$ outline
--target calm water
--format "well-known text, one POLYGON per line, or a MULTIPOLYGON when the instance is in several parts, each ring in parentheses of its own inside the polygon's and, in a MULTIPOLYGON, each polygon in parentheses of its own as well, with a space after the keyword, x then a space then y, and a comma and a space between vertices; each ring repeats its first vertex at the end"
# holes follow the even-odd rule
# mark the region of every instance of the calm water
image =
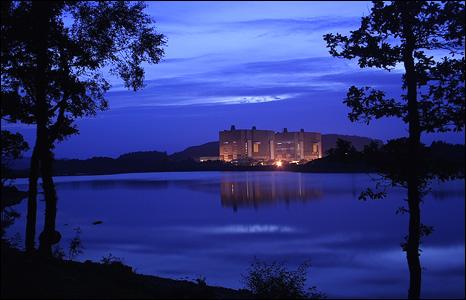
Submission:
MULTIPOLYGON (((74 234, 72 229, 77 226, 81 227, 84 252, 78 259, 98 260, 109 253, 124 258, 124 262, 135 267, 137 272, 175 278, 194 278, 205 276, 209 284, 238 288, 244 286, 240 279, 255 255, 258 259, 286 261, 291 268, 308 259, 312 266, 309 273, 309 284, 314 285, 332 297, 407 297, 408 275, 405 256, 400 247, 407 230, 408 215, 396 215, 396 209, 404 204, 405 192, 401 189, 392 189, 386 200, 362 202, 357 199, 361 191, 374 184, 368 174, 306 174, 282 172, 187 172, 183 173, 155 173, 90 176, 56 177, 59 199, 57 225, 63 236, 61 244, 65 250, 74 234), (98 220, 103 221, 101 225, 91 225, 98 220)), ((423 297, 464 297, 465 263, 465 199, 464 180, 445 183, 434 183, 422 207, 423 222, 436 228, 433 235, 425 238, 421 258, 424 269, 423 297)), ((10 235, 24 232, 25 224, 22 217, 9 231, 10 235)), ((25 201, 16 208, 25 217, 25 201)), ((26 181, 17 181, 18 187, 27 189, 26 181)), ((43 212, 44 202, 40 201, 39 212, 43 212)), ((41 213, 38 227, 42 229, 41 213)))

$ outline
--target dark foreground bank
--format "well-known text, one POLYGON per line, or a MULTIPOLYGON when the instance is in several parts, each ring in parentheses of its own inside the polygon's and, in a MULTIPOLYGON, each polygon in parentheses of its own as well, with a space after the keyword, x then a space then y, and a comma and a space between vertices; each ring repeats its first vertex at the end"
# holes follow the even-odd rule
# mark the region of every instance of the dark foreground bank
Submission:
POLYGON ((45 298, 68 299, 96 298, 119 299, 249 299, 253 297, 247 290, 236 290, 209 286, 202 280, 195 282, 167 279, 154 276, 143 275, 135 273, 132 268, 119 262, 98 263, 87 261, 83 263, 73 261, 54 259, 45 259, 38 257, 28 257, 23 253, 2 243, 1 262, 1 299, 16 298, 45 298))

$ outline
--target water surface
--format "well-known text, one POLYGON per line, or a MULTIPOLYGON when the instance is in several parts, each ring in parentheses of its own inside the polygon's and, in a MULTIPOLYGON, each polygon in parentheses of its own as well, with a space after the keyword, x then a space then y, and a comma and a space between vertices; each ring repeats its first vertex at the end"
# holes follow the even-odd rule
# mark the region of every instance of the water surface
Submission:
MULTIPOLYGON (((137 272, 178 279, 205 276, 209 284, 238 288, 243 286, 241 278, 254 257, 268 261, 286 261, 292 268, 306 260, 310 260, 309 285, 315 285, 331 297, 406 297, 409 279, 405 255, 399 246, 407 232, 408 215, 396 215, 397 208, 404 205, 405 191, 399 188, 391 189, 387 199, 376 201, 359 201, 358 196, 361 191, 374 185, 374 175, 360 174, 306 174, 286 172, 182 172, 178 173, 153 173, 55 177, 59 199, 57 225, 63 236, 61 246, 66 250, 77 226, 82 230, 81 236, 85 249, 79 260, 98 260, 109 253, 124 258, 124 262, 136 268, 137 272), (96 221, 103 221, 101 225, 92 225, 96 221)), ((422 209, 423 223, 434 226, 434 234, 424 239, 421 260, 424 271, 422 296, 427 297, 449 297, 464 298, 465 261, 464 238, 464 180, 445 183, 433 183, 431 192, 425 199, 422 209)), ((22 217, 9 231, 10 235, 24 232, 25 224, 22 217)), ((42 228, 43 201, 39 202, 39 228, 42 228)), ((25 217, 26 205, 26 201, 15 207, 25 217)), ((18 180, 17 185, 23 189, 27 189, 26 181, 18 180)))

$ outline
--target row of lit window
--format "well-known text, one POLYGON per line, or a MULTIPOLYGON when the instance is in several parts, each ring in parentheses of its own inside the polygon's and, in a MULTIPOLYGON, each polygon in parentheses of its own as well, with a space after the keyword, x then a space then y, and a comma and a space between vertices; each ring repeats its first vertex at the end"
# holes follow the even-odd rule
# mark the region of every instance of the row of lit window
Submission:
MULTIPOLYGON (((254 142, 253 145, 253 152, 257 153, 258 151, 259 153, 259 145, 262 143, 260 142, 254 142)), ((312 147, 313 152, 318 152, 318 144, 313 144, 312 147)), ((289 145, 287 149, 293 150, 295 148, 289 145)), ((299 151, 300 145, 300 144, 297 144, 297 148, 299 151)), ((286 144, 290 145, 293 143, 289 142, 286 142, 286 144)), ((278 142, 277 145, 281 145, 284 143, 278 142)), ((227 141, 223 143, 225 144, 229 144, 229 142, 227 141)), ((247 143, 245 143, 245 146, 247 152, 247 143)), ((232 141, 233 144, 236 144, 236 141, 232 141)), ((280 149, 277 149, 277 151, 280 151, 280 149)))

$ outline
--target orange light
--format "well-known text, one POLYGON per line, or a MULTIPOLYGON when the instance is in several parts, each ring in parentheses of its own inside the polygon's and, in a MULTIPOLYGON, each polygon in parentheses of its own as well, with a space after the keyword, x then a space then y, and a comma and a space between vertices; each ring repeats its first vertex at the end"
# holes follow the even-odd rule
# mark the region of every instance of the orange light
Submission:
POLYGON ((280 167, 284 164, 280 161, 277 161, 276 164, 277 167, 280 167))

